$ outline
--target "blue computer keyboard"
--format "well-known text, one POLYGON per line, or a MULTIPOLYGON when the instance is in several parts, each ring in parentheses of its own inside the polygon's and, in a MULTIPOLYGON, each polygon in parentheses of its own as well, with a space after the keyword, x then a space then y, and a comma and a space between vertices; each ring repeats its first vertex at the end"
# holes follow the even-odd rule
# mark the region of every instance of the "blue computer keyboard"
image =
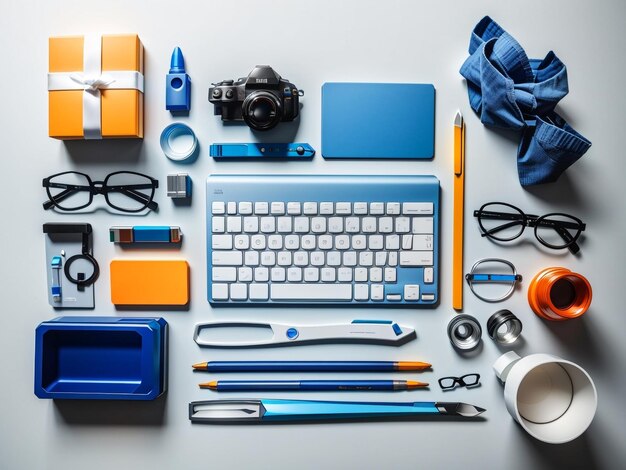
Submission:
POLYGON ((207 257, 208 301, 213 304, 288 304, 433 306, 438 303, 439 201, 439 181, 433 176, 214 175, 207 178, 207 257))

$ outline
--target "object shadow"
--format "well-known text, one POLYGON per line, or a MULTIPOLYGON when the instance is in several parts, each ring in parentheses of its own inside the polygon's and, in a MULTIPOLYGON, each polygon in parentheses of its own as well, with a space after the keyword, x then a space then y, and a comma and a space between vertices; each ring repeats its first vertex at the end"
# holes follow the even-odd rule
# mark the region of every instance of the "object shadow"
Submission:
POLYGON ((143 143, 143 139, 134 139, 113 139, 91 140, 67 140, 63 141, 65 146, 72 161, 77 165, 110 165, 118 163, 121 164, 137 164, 141 159, 144 152, 143 143))
POLYGON ((138 426, 163 426, 165 422, 166 393, 151 401, 98 400, 96 404, 93 400, 53 400, 55 410, 59 420, 71 425, 79 425, 117 426, 121 425, 138 426))

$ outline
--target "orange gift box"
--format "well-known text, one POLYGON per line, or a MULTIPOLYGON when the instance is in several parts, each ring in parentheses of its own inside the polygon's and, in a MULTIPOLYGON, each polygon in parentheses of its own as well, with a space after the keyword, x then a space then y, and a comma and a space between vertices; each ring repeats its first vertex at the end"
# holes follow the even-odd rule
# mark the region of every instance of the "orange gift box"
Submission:
POLYGON ((137 35, 104 35, 100 36, 74 36, 49 38, 49 63, 48 86, 49 108, 49 136, 58 139, 143 138, 143 45, 137 35))

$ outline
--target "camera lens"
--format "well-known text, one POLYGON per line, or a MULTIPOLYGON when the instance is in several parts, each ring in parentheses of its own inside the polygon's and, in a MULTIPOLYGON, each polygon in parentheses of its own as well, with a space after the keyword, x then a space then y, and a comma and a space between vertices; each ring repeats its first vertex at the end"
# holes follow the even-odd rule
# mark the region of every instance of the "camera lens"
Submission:
POLYGON ((252 93, 245 99, 242 108, 242 112, 243 118, 247 125, 256 130, 268 130, 276 126, 282 117, 282 113, 281 104, 274 95, 268 92, 261 91, 252 93))

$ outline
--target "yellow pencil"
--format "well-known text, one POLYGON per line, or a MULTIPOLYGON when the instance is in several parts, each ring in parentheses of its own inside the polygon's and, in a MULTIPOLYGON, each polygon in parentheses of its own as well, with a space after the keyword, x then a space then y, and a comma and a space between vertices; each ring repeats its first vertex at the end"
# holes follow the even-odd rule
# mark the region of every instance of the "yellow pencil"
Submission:
POLYGON ((464 193, 465 171, 465 126, 463 118, 459 110, 455 116, 454 127, 454 205, 453 228, 453 268, 452 272, 453 280, 453 296, 452 303, 455 310, 463 310, 463 246, 464 224, 464 193))

